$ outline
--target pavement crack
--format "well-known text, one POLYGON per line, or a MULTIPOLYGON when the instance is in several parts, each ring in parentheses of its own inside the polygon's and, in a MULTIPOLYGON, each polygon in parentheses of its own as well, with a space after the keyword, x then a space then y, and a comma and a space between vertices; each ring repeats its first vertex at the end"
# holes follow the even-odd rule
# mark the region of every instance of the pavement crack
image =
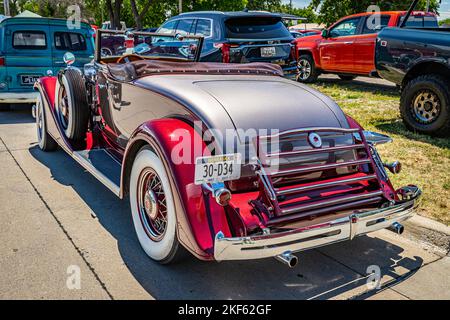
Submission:
POLYGON ((105 284, 100 278, 98 274, 95 269, 86 258, 82 251, 76 244, 73 239, 63 225, 41 194, 22 167, 15 157, 12 152, 5 143, 3 139, 0 136, 0 140, 4 146, 6 150, 5 150, 12 158, 35 192, 41 201, 52 216, 61 230, 75 249, 88 268, 92 273, 94 277, 111 300, 115 300, 113 296, 109 291, 105 284))

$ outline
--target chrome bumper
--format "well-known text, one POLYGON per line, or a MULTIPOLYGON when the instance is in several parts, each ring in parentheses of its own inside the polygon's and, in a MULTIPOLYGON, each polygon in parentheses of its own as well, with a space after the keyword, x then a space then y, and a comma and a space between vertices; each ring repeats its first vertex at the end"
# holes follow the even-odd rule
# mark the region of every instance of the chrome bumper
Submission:
POLYGON ((329 222, 305 228, 287 231, 285 232, 237 238, 225 238, 221 231, 216 235, 215 242, 214 256, 216 261, 237 260, 247 260, 267 258, 280 256, 287 252, 298 252, 353 239, 358 236, 364 235, 379 230, 391 227, 393 224, 405 221, 413 216, 422 192, 418 187, 408 186, 409 195, 407 200, 393 204, 388 207, 366 212, 359 211, 346 217, 329 222))
POLYGON ((18 103, 16 104, 25 103, 35 103, 37 98, 39 94, 38 92, 28 92, 18 93, 2 92, 4 93, 0 93, 0 103, 18 103))

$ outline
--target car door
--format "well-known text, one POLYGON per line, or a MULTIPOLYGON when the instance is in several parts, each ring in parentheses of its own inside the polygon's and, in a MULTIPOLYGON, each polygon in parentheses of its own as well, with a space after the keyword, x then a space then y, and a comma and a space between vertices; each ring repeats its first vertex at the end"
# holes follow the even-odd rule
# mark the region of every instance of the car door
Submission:
POLYGON ((62 68, 66 67, 63 57, 65 53, 70 52, 74 54, 76 58, 74 66, 82 68, 86 64, 91 62, 94 57, 93 54, 94 50, 92 40, 92 34, 86 29, 69 30, 67 27, 60 25, 50 26, 50 33, 52 37, 52 47, 53 51, 52 58, 53 66, 55 74, 62 68))
POLYGON ((322 39, 319 45, 321 64, 321 68, 327 71, 342 72, 352 72, 354 63, 353 62, 355 54, 353 46, 360 26, 361 17, 354 17, 342 21, 338 23, 329 30, 327 38, 322 39))
POLYGON ((361 33, 355 37, 354 44, 354 50, 356 54, 354 56, 354 72, 367 75, 376 70, 375 63, 375 48, 377 36, 381 30, 389 25, 392 15, 385 15, 375 14, 367 16, 363 20, 363 24, 361 28, 361 33))
POLYGON ((40 77, 47 75, 49 71, 52 71, 51 48, 48 25, 42 24, 31 25, 23 24, 12 24, 7 26, 5 33, 6 49, 5 62, 8 87, 11 92, 26 92, 33 91, 34 82, 40 77))

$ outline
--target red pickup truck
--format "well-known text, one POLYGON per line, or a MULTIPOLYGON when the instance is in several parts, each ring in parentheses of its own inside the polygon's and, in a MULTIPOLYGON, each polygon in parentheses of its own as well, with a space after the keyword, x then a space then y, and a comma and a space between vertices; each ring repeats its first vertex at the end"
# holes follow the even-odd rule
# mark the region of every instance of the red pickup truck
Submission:
MULTIPOLYGON (((320 74, 325 73, 337 74, 343 80, 352 80, 357 76, 377 76, 375 64, 375 49, 377 33, 386 27, 394 27, 400 25, 407 12, 401 11, 392 11, 377 13, 364 13, 348 16, 340 20, 327 29, 323 30, 322 34, 295 39, 298 55, 298 81, 308 83, 314 82, 320 74)), ((435 13, 413 12, 411 17, 406 26, 420 28, 427 27, 439 27, 435 13)))

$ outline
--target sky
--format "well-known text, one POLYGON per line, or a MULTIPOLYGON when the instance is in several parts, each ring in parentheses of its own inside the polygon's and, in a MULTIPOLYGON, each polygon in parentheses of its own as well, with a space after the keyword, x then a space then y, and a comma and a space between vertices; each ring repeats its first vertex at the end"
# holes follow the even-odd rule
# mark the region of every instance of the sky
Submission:
MULTIPOLYGON (((442 19, 449 18, 450 18, 450 0, 442 0, 441 6, 440 9, 440 15, 442 19)), ((293 0, 293 4, 297 7, 304 7, 308 5, 312 1, 310 0, 293 0)), ((282 2, 289 3, 289 0, 282 0, 284 1, 282 2)))

